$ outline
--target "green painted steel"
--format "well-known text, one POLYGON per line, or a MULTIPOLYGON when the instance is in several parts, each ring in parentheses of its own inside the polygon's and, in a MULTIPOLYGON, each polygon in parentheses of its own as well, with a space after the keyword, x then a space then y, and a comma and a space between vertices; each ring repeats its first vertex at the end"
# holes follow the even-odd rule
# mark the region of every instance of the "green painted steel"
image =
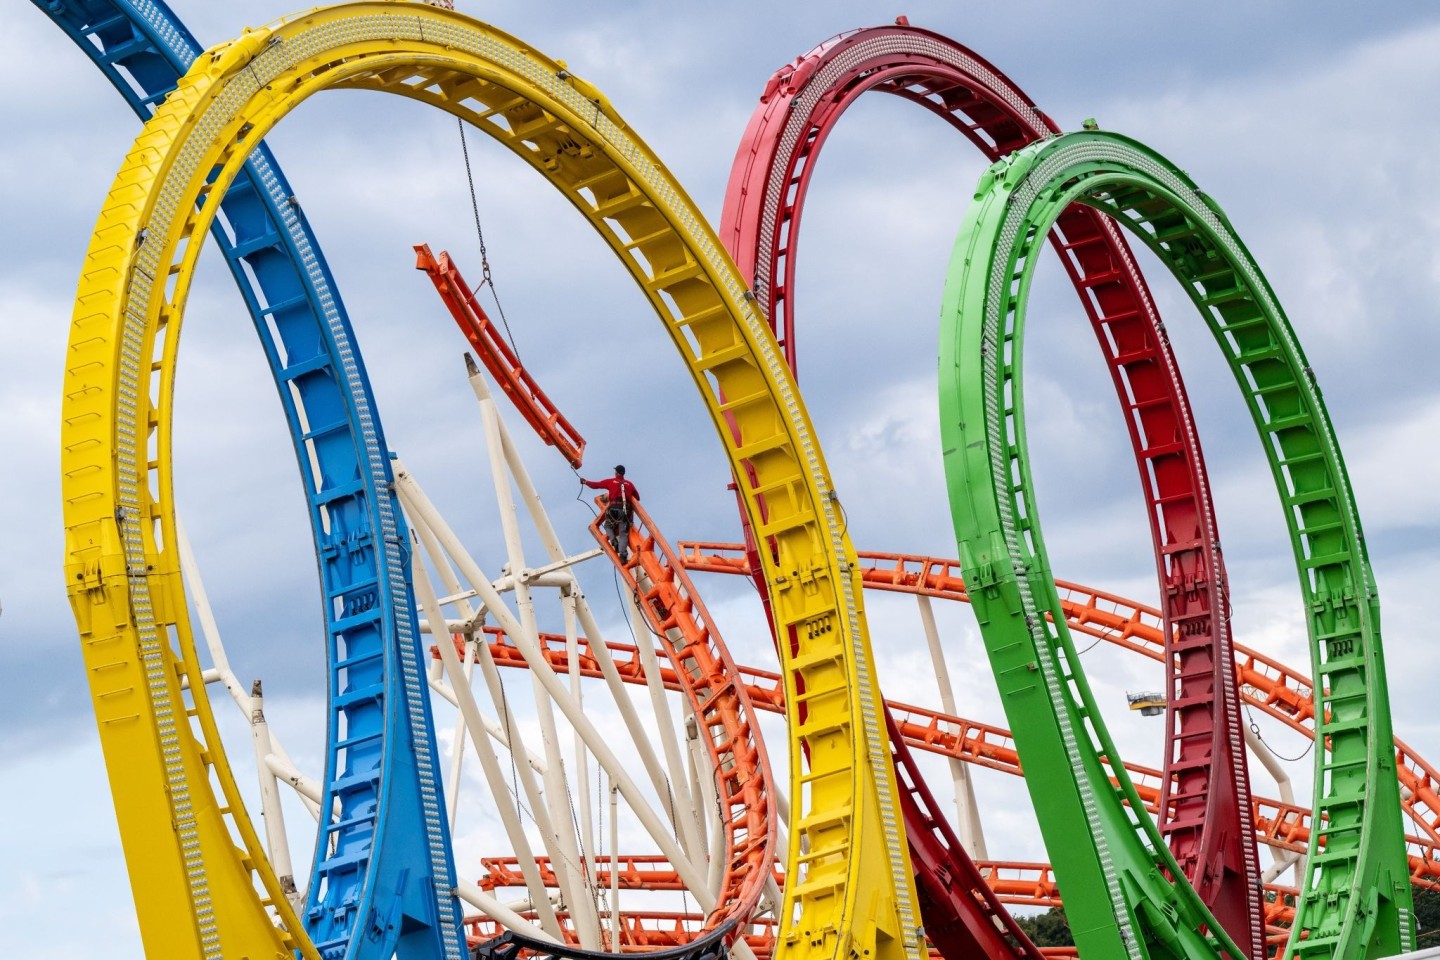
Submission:
POLYGON ((1040 244, 1059 214, 1074 201, 1108 212, 1145 242, 1173 272, 1214 334, 1245 396, 1276 482, 1292 541, 1307 615, 1318 704, 1317 737, 1332 750, 1316 750, 1314 824, 1325 823, 1323 852, 1312 832, 1304 883, 1286 956, 1303 960, 1369 960, 1413 949, 1413 920, 1379 627, 1378 599, 1345 467, 1313 374, 1273 291, 1218 207, 1175 166, 1138 142, 1113 134, 1087 131, 1036 143, 995 164, 983 175, 955 246, 944 296, 940 348, 940 410, 949 496, 962 566, 1080 954, 1088 960, 1211 959, 1219 949, 1238 957, 1227 937, 1207 938, 1214 922, 1178 870, 1118 761, 1109 766, 1120 782, 1112 786, 1100 758, 1119 759, 1088 688, 1060 608, 1042 539, 1029 471, 1022 398, 1022 339, 1026 300, 1040 244))

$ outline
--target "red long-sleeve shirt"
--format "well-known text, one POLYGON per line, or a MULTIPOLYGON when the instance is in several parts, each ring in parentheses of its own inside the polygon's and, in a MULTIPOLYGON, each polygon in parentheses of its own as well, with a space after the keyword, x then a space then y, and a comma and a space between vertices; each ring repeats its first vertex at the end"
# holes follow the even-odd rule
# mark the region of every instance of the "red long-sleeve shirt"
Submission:
POLYGON ((632 482, 622 477, 612 477, 604 480, 594 481, 581 478, 581 482, 589 488, 604 490, 609 501, 625 503, 628 509, 629 501, 637 501, 641 498, 638 490, 632 482))

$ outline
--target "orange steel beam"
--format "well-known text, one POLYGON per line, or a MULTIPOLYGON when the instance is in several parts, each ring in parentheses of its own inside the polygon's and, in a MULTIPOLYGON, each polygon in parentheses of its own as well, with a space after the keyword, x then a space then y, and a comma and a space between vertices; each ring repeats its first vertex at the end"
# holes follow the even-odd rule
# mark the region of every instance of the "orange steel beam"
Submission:
MULTIPOLYGON (((975 863, 987 884, 1005 904, 1049 908, 1063 905, 1061 894, 1048 863, 984 860, 975 863)), ((677 891, 684 889, 678 874, 664 857, 657 855, 618 856, 618 887, 623 890, 677 891)), ((492 892, 502 888, 524 888, 526 882, 515 857, 481 859, 485 872, 478 882, 481 889, 492 892)), ((1293 887, 1267 883, 1265 924, 1276 931, 1287 929, 1293 917, 1293 900, 1299 891, 1293 887)), ((543 884, 548 888, 558 888, 558 879, 548 858, 538 856, 535 860, 543 884)), ((609 888, 611 872, 608 864, 597 862, 597 886, 609 888)), ((780 865, 775 864, 776 881, 783 884, 784 878, 780 865)))
MULTIPOLYGON (((685 889, 678 873, 668 859, 659 854, 618 855, 614 858, 616 885, 622 890, 678 891, 685 889)), ((484 872, 477 882, 480 889, 489 892, 504 888, 525 888, 526 882, 519 868, 517 856, 483 857, 480 862, 484 872)), ((536 857, 535 862, 541 882, 545 887, 558 889, 559 881, 549 857, 536 857)), ((610 856, 596 858, 595 864, 595 886, 603 890, 610 886, 612 873, 610 856)), ((777 860, 772 862, 773 876, 779 884, 784 882, 783 866, 777 860)))
POLYGON ((524 418, 546 443, 556 447, 573 467, 580 468, 586 441, 558 410, 519 362, 518 357, 496 332, 493 324, 447 253, 442 251, 437 260, 426 243, 414 246, 417 256, 417 269, 425 271, 434 284, 441 298, 481 361, 524 418))
MULTIPOLYGON (((998 861, 976 861, 976 865, 999 898, 1006 904, 1049 908, 1063 905, 1048 864, 998 861)), ((700 914, 628 910, 621 913, 621 950, 635 952, 683 945, 694 939, 705 918, 700 914)), ((619 888, 629 890, 677 891, 683 888, 676 873, 661 856, 621 856, 619 888)), ((1285 944, 1294 912, 1293 903, 1298 891, 1293 887, 1266 885, 1264 920, 1267 950, 1272 957, 1285 944)), ((479 885, 486 890, 508 887, 524 888, 525 882, 515 858, 486 858, 481 861, 487 871, 479 885)), ((773 946, 774 919, 755 919, 744 939, 758 958, 770 957, 773 946)), ((503 928, 487 918, 475 917, 466 920, 471 944, 495 937, 503 928)), ((547 858, 536 858, 545 886, 555 888, 559 884, 547 858)), ((1041 954, 1055 958, 1075 957, 1074 948, 1041 948, 1041 954)), ((601 887, 609 887, 609 868, 599 869, 597 879, 601 887)), ((576 943, 573 931, 565 927, 568 942, 576 943)), ((932 949, 931 960, 941 960, 940 955, 932 949)), ((569 918, 561 913, 562 926, 569 918)), ((777 880, 783 883, 783 875, 777 873, 777 880)))
MULTIPOLYGON (((1019 776, 1024 775, 1008 730, 927 708, 887 701, 909 746, 1019 776)), ((1310 810, 1264 797, 1252 796, 1253 821, 1258 841, 1274 848, 1304 852, 1310 834, 1310 810)), ((1412 885, 1440 891, 1440 844, 1428 836, 1406 835, 1412 885)), ((753 705, 768 712, 784 713, 784 696, 779 673, 741 664, 738 669, 753 705)), ((607 642, 619 675, 628 683, 645 684, 644 667, 633 645, 607 642)), ((1148 810, 1153 814, 1159 799, 1159 770, 1129 763, 1125 764, 1148 810)), ((499 666, 526 667, 524 659, 497 628, 487 627, 492 655, 499 666)), ((569 669, 564 635, 540 634, 544 655, 558 672, 569 669)), ((590 679, 603 676, 589 651, 589 638, 579 638, 580 673, 590 679)), ((667 689, 681 690, 680 679, 672 668, 661 667, 661 678, 667 689)), ((463 651, 463 638, 455 637, 456 648, 463 651)))
MULTIPOLYGON (((1160 610, 1070 581, 1056 580, 1068 627, 1163 662, 1164 636, 1160 610)), ((1309 677, 1237 642, 1234 646, 1241 696, 1247 703, 1304 735, 1314 738, 1313 685, 1309 677)), ((863 583, 868 587, 968 602, 958 561, 897 553, 859 552, 863 583)), ((1397 775, 1402 787, 1402 808, 1430 840, 1431 850, 1440 842, 1440 773, 1396 737, 1397 775)), ((740 544, 683 541, 679 544, 681 561, 691 570, 750 575, 744 549, 740 544)), ((1140 789, 1148 804, 1153 801, 1140 789)))

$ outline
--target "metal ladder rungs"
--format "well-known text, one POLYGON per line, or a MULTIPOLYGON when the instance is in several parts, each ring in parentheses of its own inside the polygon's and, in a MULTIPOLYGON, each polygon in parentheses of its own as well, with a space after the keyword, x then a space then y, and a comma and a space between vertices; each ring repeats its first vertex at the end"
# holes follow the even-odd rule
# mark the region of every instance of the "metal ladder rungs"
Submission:
POLYGON ((693 362, 697 369, 703 371, 710 371, 725 364, 751 358, 751 352, 748 344, 742 341, 695 358, 693 362))

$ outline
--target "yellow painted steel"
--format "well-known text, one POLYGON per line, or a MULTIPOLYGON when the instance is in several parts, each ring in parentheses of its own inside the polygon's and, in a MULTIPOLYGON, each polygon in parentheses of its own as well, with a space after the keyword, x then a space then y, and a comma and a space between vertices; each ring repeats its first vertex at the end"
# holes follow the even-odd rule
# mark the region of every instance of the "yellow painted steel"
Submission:
POLYGON ((211 956, 205 936, 230 956, 268 957, 290 947, 271 914, 290 930, 298 929, 235 794, 200 680, 175 557, 170 442, 172 388, 183 307, 201 243, 218 204, 197 200, 224 192, 249 151, 291 108, 322 88, 364 88, 407 95, 455 114, 506 145, 562 191, 614 250, 644 291, 691 371, 741 483, 756 535, 774 539, 778 560, 762 551, 781 635, 795 638, 784 659, 791 738, 789 877, 776 949, 788 958, 919 958, 922 941, 884 731, 879 722, 855 557, 811 422, 767 323, 713 231, 685 192, 594 88, 518 40, 457 13, 397 0, 320 8, 251 32, 202 56, 145 128, 118 175, 92 239, 76 303, 65 382, 62 435, 69 580, 147 949, 155 957, 211 956), (178 677, 190 678, 185 709, 178 677))

